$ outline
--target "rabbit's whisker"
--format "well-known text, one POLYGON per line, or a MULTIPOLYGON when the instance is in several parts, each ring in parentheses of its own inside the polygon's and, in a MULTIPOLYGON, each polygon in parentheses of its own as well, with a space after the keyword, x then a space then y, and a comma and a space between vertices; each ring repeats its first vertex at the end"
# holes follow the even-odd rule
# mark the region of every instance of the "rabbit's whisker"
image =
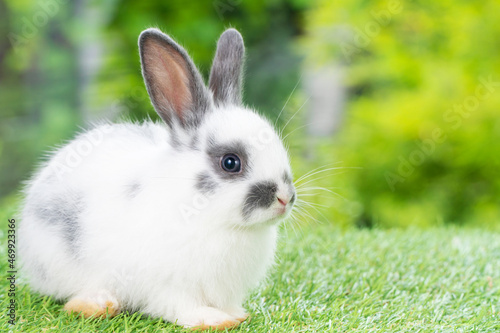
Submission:
MULTIPOLYGON (((299 184, 300 182, 305 180, 311 177, 328 171, 337 170, 356 169, 362 169, 358 167, 334 167, 332 168, 324 169, 317 171, 314 172, 306 176, 303 176, 294 182, 294 184, 299 184)), ((331 175, 335 175, 335 173, 331 173, 333 174, 328 174, 331 175)))
POLYGON ((295 91, 299 84, 302 78, 302 74, 301 74, 297 82, 292 90, 292 91, 288 97, 283 107, 277 117, 274 124, 274 126, 275 128, 278 121, 279 120, 282 113, 286 107, 291 97, 295 91))
MULTIPOLYGON (((306 192, 311 190, 315 190, 324 191, 340 197, 346 200, 348 200, 342 196, 338 193, 328 188, 316 186, 312 187, 308 187, 301 190, 303 190, 306 192)), ((300 193, 299 191, 296 192, 300 193)), ((303 194, 299 195, 302 196, 303 194)))
POLYGON ((283 141, 289 136, 293 133, 305 127, 309 126, 313 124, 313 122, 306 124, 298 127, 289 132, 289 133, 282 138, 282 142, 283 141))
POLYGON ((308 101, 309 101, 310 97, 310 95, 306 100, 301 106, 292 116, 287 122, 284 126, 280 132, 280 136, 281 138, 284 131, 293 118, 297 115, 308 101))
POLYGON ((342 163, 341 161, 338 162, 326 164, 324 165, 309 171, 297 179, 295 182, 296 183, 303 179, 305 177, 306 177, 311 174, 317 171, 337 164, 342 163))
POLYGON ((328 208, 328 206, 316 203, 304 201, 302 200, 303 203, 308 206, 313 206, 317 207, 328 208))
MULTIPOLYGON (((319 209, 310 203, 306 202, 303 203, 310 208, 314 209, 314 210, 324 218, 324 220, 328 220, 327 219, 319 209)), ((309 211, 308 213, 306 209, 304 209, 304 212, 307 212, 310 216, 309 211)), ((321 224, 321 221, 317 220, 317 222, 321 224)))
POLYGON ((328 178, 332 176, 342 174, 346 172, 344 171, 340 171, 338 172, 332 173, 311 179, 307 180, 306 182, 302 183, 295 187, 299 189, 304 187, 304 186, 312 183, 322 179, 328 178))

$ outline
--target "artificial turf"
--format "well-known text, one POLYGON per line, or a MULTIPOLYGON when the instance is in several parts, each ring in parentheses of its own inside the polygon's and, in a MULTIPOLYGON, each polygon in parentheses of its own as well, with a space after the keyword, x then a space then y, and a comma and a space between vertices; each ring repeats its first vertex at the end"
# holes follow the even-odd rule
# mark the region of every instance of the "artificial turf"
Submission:
MULTIPOLYGON (((482 230, 444 227, 424 230, 414 229, 373 230, 339 229, 330 224, 314 224, 301 227, 298 231, 283 230, 279 245, 278 259, 267 280, 250 295, 245 305, 252 317, 232 332, 473 332, 500 332, 500 233, 482 230)), ((1 279, 0 332, 179 332, 188 331, 158 319, 152 319, 137 313, 123 313, 112 319, 83 319, 62 312, 62 305, 48 298, 29 291, 29 287, 18 283, 16 292, 17 312, 16 325, 9 325, 7 315, 9 282, 6 278, 8 269, 6 234, 8 212, 1 212, 0 266, 5 277, 1 279)))

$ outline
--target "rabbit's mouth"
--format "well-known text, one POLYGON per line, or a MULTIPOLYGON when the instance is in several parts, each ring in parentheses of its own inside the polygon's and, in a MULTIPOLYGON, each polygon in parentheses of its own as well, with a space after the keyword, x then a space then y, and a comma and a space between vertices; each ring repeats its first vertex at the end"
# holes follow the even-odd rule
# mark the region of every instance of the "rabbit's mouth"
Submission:
POLYGON ((284 203, 279 202, 279 206, 273 209, 276 211, 277 216, 283 217, 285 215, 291 210, 293 203, 288 203, 282 204, 284 203))
POLYGON ((293 206, 293 202, 289 201, 285 202, 282 202, 278 197, 278 201, 270 208, 272 212, 273 218, 274 216, 273 220, 281 220, 287 217, 291 211, 293 206))
POLYGON ((265 222, 261 223, 269 226, 273 225, 276 225, 280 223, 288 217, 292 209, 293 203, 292 205, 279 207, 272 207, 269 209, 271 217, 265 222))

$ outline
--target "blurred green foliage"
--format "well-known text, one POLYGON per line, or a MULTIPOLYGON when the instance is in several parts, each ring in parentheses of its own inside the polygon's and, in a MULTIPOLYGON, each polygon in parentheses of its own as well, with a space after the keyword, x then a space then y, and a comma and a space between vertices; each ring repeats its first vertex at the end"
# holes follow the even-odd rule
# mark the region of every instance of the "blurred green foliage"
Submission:
POLYGON ((333 61, 345 68, 349 95, 345 124, 332 140, 326 140, 319 155, 327 163, 341 159, 343 165, 361 167, 361 170, 349 170, 341 177, 327 179, 328 186, 338 186, 350 202, 329 214, 340 222, 362 226, 405 226, 410 224, 424 226, 448 223, 500 227, 500 57, 500 24, 500 3, 495 0, 479 1, 356 1, 346 2, 324 1, 309 13, 306 24, 309 35, 299 42, 307 48, 314 48, 316 52, 308 54, 307 61, 312 67, 333 61))

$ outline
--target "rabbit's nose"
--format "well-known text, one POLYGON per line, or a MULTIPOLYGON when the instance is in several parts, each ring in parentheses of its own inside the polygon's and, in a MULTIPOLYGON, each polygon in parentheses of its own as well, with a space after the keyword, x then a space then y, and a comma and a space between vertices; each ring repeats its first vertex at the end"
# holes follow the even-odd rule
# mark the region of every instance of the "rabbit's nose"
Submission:
POLYGON ((277 197, 277 200, 284 206, 286 206, 289 202, 290 200, 287 198, 285 198, 277 197))
POLYGON ((288 187, 290 188, 284 188, 280 189, 276 195, 277 200, 281 205, 285 207, 294 203, 296 198, 296 193, 294 188, 292 187, 288 187))
POLYGON ((281 194, 277 195, 277 199, 280 204, 284 206, 290 205, 294 203, 296 196, 295 192, 288 194, 281 194))

